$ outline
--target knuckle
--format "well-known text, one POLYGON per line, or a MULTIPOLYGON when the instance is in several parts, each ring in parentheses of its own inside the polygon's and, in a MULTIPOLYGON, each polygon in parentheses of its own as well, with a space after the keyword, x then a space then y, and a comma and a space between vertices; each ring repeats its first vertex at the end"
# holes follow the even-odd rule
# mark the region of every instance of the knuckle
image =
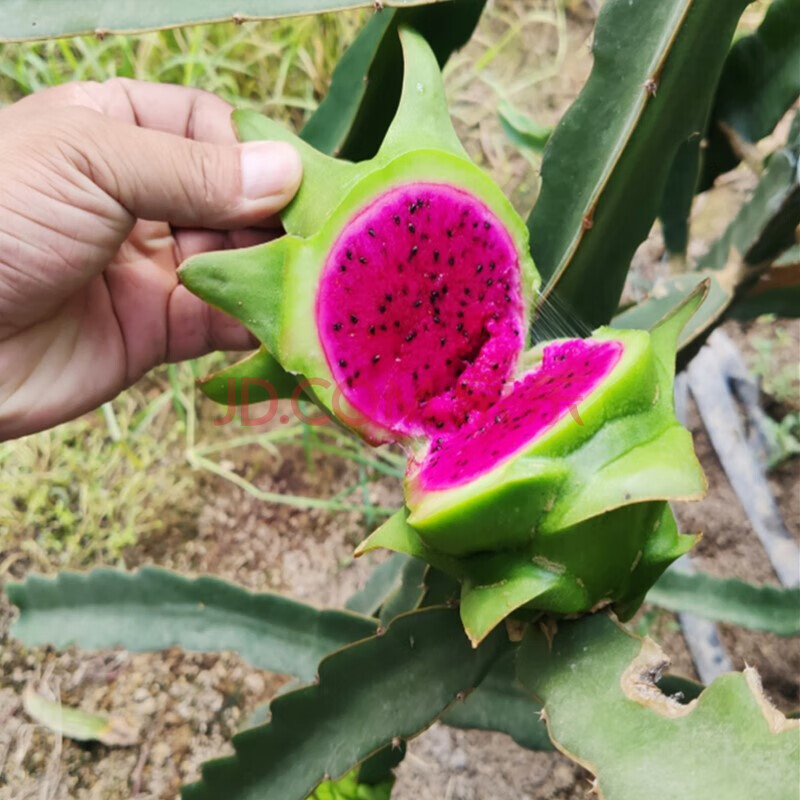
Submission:
POLYGON ((11 131, 4 132, 0 149, 3 153, 3 163, 8 168, 21 167, 17 155, 26 163, 34 162, 56 167, 68 164, 83 164, 86 159, 84 151, 90 132, 97 126, 98 113, 84 107, 69 106, 59 109, 59 113, 55 115, 39 111, 27 117, 11 131))
POLYGON ((130 79, 116 76, 105 80, 100 84, 98 84, 99 93, 103 94, 108 105, 114 108, 128 120, 138 124, 137 115, 134 102, 131 95, 131 86, 136 82, 130 79))
POLYGON ((114 153, 114 148, 108 145, 114 140, 109 119, 102 113, 83 106, 70 106, 61 110, 45 134, 42 143, 43 154, 57 160, 64 168, 68 165, 72 166, 108 194, 116 198, 120 197, 119 166, 123 160, 122 153, 114 153))
POLYGON ((121 91, 125 91, 132 81, 127 78, 116 76, 105 79, 102 84, 105 88, 113 92, 121 91))

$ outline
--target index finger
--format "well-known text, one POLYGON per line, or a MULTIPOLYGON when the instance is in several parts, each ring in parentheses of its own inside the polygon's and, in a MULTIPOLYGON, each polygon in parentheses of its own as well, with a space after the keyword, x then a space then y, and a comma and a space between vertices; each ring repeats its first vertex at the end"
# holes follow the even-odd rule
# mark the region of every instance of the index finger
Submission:
POLYGON ((160 84, 121 78, 113 78, 103 83, 89 82, 68 83, 38 92, 8 107, 3 111, 36 111, 69 106, 84 106, 124 122, 200 141, 224 145, 237 143, 230 119, 233 108, 230 104, 213 94, 199 89, 170 84, 160 84))
POLYGON ((232 105, 210 92, 172 84, 158 84, 125 79, 113 79, 101 85, 107 94, 106 100, 109 104, 106 113, 114 117, 115 105, 126 102, 134 117, 133 121, 140 126, 183 136, 190 139, 218 144, 236 144, 237 140, 231 122, 232 105))

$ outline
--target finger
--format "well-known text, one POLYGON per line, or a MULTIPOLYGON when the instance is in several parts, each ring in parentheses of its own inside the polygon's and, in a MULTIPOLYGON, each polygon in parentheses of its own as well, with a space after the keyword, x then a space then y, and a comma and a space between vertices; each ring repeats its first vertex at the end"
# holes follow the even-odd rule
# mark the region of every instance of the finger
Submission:
POLYGON ((274 215, 259 221, 255 227, 267 231, 274 233, 283 230, 283 224, 279 215, 274 215))
MULTIPOLYGON (((260 230, 273 236, 280 235, 285 232, 282 220, 279 214, 274 214, 256 221, 253 225, 253 229, 260 230)), ((172 230, 176 233, 182 230, 192 230, 190 229, 174 226, 172 230)))
POLYGON ((101 102, 106 104, 106 113, 113 117, 115 110, 129 108, 136 124, 143 127, 170 133, 194 140, 222 144, 235 144, 237 140, 231 122, 232 105, 213 94, 193 88, 168 84, 158 84, 119 78, 102 83, 101 102))
POLYGON ((192 256, 218 250, 228 249, 228 238, 226 232, 195 229, 181 229, 173 232, 177 255, 176 262, 181 263, 192 256))
POLYGON ((264 230, 260 228, 245 228, 243 229, 230 231, 227 235, 227 249, 236 249, 250 247, 266 243, 274 239, 277 235, 275 231, 264 230))
POLYGON ((181 263, 192 256, 213 251, 222 250, 238 249, 263 244, 275 238, 277 232, 262 229, 257 227, 223 232, 198 229, 180 229, 173 232, 176 253, 175 262, 181 263))
POLYGON ((236 140, 230 117, 234 107, 214 94, 197 89, 169 84, 158 84, 121 78, 113 78, 103 83, 74 81, 37 92, 6 108, 3 112, 30 113, 72 106, 88 108, 124 122, 197 140, 221 144, 234 144, 236 140))
POLYGON ((250 350, 258 346, 258 340, 237 321, 222 312, 207 305, 182 286, 177 286, 170 296, 167 312, 168 335, 165 361, 174 362, 196 357, 218 350, 250 350))
POLYGON ((303 172, 299 156, 291 145, 281 142, 257 142, 228 146, 192 141, 172 134, 130 126, 85 109, 68 109, 61 114, 57 122, 73 166, 136 217, 164 221, 178 227, 229 228, 253 225, 278 212, 290 201, 298 187, 303 172))

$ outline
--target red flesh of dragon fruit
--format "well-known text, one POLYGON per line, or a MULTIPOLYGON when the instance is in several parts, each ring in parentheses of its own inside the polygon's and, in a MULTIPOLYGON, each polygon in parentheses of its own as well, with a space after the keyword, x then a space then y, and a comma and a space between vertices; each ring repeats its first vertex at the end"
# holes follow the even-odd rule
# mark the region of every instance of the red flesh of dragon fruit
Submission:
POLYGON ((542 365, 514 383, 492 407, 474 416, 469 423, 447 437, 437 440, 422 466, 420 475, 422 487, 429 490, 452 488, 475 478, 526 446, 572 410, 596 388, 617 363, 622 353, 622 345, 618 341, 586 342, 582 340, 570 340, 545 347, 542 365))
POLYGON ((524 308, 521 294, 517 250, 501 222, 480 201, 462 191, 443 184, 416 183, 391 190, 357 216, 343 231, 327 259, 320 286, 317 309, 321 340, 334 376, 354 407, 375 422, 399 434, 413 435, 454 430, 477 408, 496 401, 523 345, 524 308))

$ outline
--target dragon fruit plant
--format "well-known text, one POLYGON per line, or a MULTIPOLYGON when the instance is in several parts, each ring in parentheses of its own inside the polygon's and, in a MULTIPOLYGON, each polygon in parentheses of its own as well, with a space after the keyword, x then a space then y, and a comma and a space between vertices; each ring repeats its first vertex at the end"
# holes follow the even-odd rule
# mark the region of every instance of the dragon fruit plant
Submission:
MULTIPOLYGON (((404 505, 356 550, 393 550, 342 610, 320 610, 278 594, 255 594, 210 576, 191 578, 152 567, 28 578, 7 588, 20 614, 12 632, 27 645, 235 651, 253 666, 292 676, 298 681, 254 715, 232 741, 233 755, 203 764, 201 780, 182 789, 183 800, 388 800, 407 742, 433 724, 501 731, 531 750, 557 749, 594 773, 593 792, 607 800, 796 800, 800 721, 784 717, 766 698, 754 669, 722 675, 705 687, 663 672, 669 661, 650 638, 640 639, 622 627, 657 580, 649 602, 786 636, 800 634, 800 591, 663 571, 697 539, 678 533, 668 502, 698 498, 706 487, 688 432, 677 422, 672 404, 675 365, 725 314, 796 310, 796 264, 788 256, 800 218, 800 116, 784 149, 772 155, 751 198, 695 269, 672 275, 631 308, 618 305, 634 252, 660 214, 673 263, 685 262, 692 196, 737 160, 742 144, 768 133, 798 98, 800 7, 796 0, 773 0, 759 30, 730 44, 747 0, 605 0, 594 31, 592 76, 553 133, 542 159, 540 195, 526 223, 469 157, 452 129, 439 66, 472 35, 484 0, 384 0, 337 66, 328 95, 298 137, 256 112, 237 111, 233 118, 241 138, 290 140, 302 154, 306 174, 297 196, 283 214, 285 235, 261 247, 195 256, 181 270, 181 280, 199 296, 242 321, 263 344, 253 355, 202 382, 203 392, 223 403, 272 398, 305 398, 372 445, 394 443, 407 453, 404 505), (597 327, 592 335, 544 341, 553 298, 575 318, 597 327)), ((96 17, 81 4, 18 1, 0 10, 0 38, 158 27, 198 19, 208 10, 186 0, 165 4, 106 4, 96 17)), ((250 13, 301 13, 357 4, 362 0, 257 0, 250 13)), ((218 0, 212 12, 242 21, 240 0, 218 0)))
POLYGON ((672 387, 677 336, 700 299, 700 295, 650 332, 600 327, 590 338, 557 340, 530 347, 529 336, 541 279, 530 256, 527 228, 495 184, 471 162, 452 128, 437 60, 425 40, 411 29, 400 30, 406 66, 400 105, 377 155, 366 162, 350 163, 321 154, 265 117, 240 111, 234 117, 241 137, 291 140, 302 154, 306 174, 297 197, 284 214, 285 236, 250 250, 199 255, 181 267, 181 280, 196 294, 242 321, 262 341, 265 351, 215 378, 215 383, 235 375, 272 381, 278 363, 320 407, 371 443, 398 442, 408 454, 404 509, 361 545, 360 553, 380 546, 416 555, 462 582, 462 620, 475 645, 508 614, 521 606, 561 614, 583 613, 612 603, 627 618, 665 568, 693 545, 694 537, 679 535, 666 500, 700 498, 706 486, 687 431, 674 419, 672 387))

